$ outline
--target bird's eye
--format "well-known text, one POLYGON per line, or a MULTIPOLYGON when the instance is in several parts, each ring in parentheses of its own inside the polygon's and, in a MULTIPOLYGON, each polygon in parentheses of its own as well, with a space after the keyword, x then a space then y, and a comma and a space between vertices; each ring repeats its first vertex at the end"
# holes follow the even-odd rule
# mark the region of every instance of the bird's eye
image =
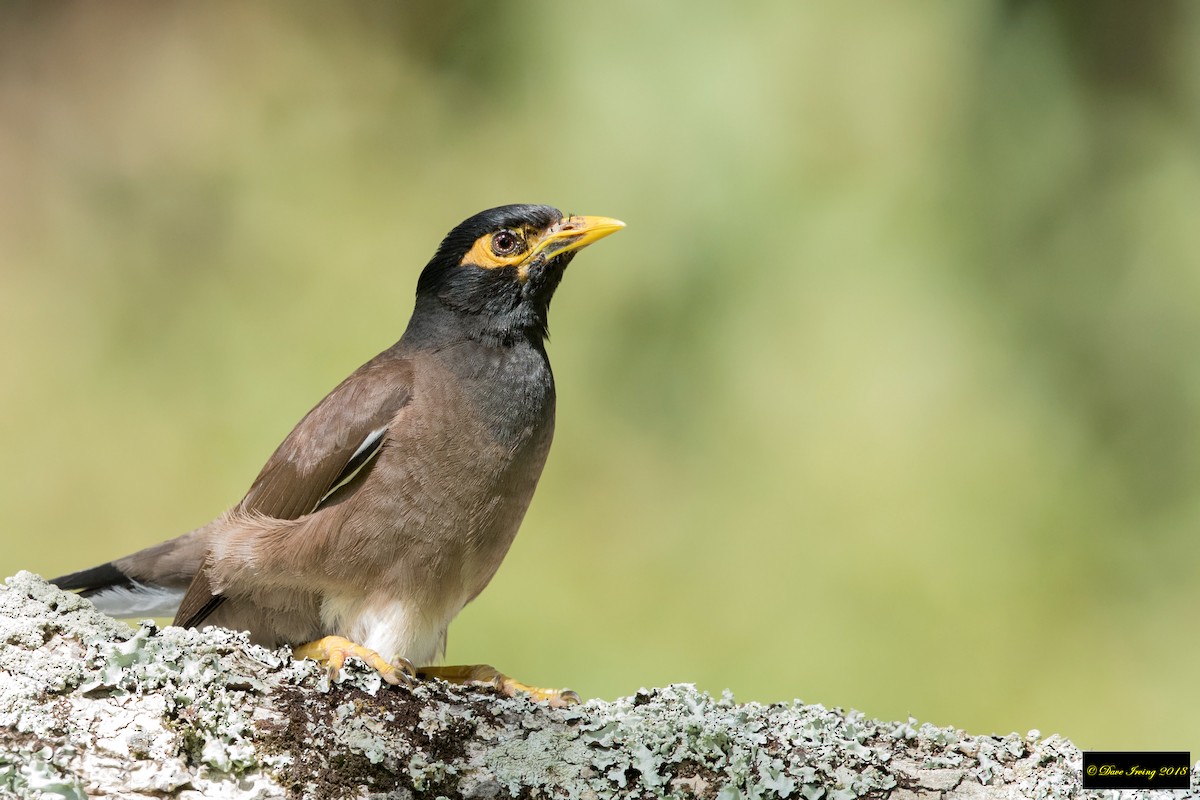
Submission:
POLYGON ((511 256, 519 251, 523 245, 523 241, 520 235, 514 231, 506 229, 494 234, 491 240, 491 249, 494 255, 501 257, 511 256))

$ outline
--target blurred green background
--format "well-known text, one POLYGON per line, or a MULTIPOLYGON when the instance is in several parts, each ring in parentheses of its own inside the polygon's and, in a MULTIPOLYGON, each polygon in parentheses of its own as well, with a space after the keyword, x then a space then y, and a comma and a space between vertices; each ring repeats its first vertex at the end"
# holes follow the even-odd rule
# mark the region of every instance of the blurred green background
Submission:
POLYGON ((989 732, 1060 732, 1088 748, 1200 749, 1200 534, 1200 7, 1185 2, 641 3, 450 2, 324 4, 7 2, 0 11, 0 537, 0 574, 27 568, 49 576, 107 560, 201 524, 238 499, 276 444, 328 388, 403 332, 417 275, 445 231, 469 214, 505 202, 546 202, 574 212, 620 216, 630 227, 578 259, 554 302, 550 351, 560 387, 558 437, 525 527, 495 581, 451 628, 449 660, 492 663, 522 679, 607 698, 681 680, 746 700, 817 702, 989 732))

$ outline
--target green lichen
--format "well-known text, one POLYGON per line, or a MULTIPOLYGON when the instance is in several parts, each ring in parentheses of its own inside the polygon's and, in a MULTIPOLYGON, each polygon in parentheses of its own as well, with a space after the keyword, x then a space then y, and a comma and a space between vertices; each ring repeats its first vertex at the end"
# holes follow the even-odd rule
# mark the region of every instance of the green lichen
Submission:
MULTIPOLYGON (((457 798, 545 797, 590 799, 645 798, 852 800, 864 797, 1015 796, 1046 800, 1081 797, 1078 750, 1064 740, 1039 734, 979 737, 910 720, 885 722, 821 705, 735 703, 728 694, 716 699, 685 684, 640 692, 633 697, 558 710, 479 689, 425 682, 411 688, 383 686, 377 673, 352 659, 336 680, 310 662, 294 662, 287 651, 252 647, 244 635, 221 630, 192 631, 124 626, 96 612, 90 604, 23 572, 0 587, 0 797, 84 797, 85 790, 131 797, 170 797, 186 790, 211 798, 457 798)), ((1178 800, 1196 793, 1164 792, 1141 797, 1178 800)))

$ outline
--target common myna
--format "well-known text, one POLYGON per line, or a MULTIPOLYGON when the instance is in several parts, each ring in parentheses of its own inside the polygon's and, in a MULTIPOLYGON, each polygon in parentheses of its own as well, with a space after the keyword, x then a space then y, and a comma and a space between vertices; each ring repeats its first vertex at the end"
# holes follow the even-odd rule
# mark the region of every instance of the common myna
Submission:
MULTIPOLYGON (((214 625, 249 631, 252 641, 270 646, 294 645, 297 657, 314 657, 336 671, 349 654, 364 659, 393 683, 411 680, 415 665, 426 665, 444 653, 448 624, 490 581, 514 538, 535 489, 551 443, 555 412, 555 385, 545 350, 548 305, 577 250, 624 227, 622 222, 604 217, 566 216, 546 205, 507 205, 476 214, 449 232, 419 277, 414 311, 402 339, 356 370, 312 409, 280 444, 238 505, 203 527, 112 562, 54 579, 60 588, 80 590, 102 610, 115 616, 175 614, 175 624, 187 627, 214 625)), ((574 694, 524 686, 486 667, 421 668, 420 673, 455 680, 490 680, 506 692, 528 691, 536 697, 562 703, 574 694)))

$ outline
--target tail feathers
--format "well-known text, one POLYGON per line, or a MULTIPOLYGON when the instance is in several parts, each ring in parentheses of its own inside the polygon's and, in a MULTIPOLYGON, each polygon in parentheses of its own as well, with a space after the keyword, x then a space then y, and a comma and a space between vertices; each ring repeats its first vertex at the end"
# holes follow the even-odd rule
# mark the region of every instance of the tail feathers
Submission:
POLYGON ((101 589, 113 586, 131 584, 131 579, 111 562, 94 567, 51 579, 49 582, 65 590, 82 590, 82 596, 88 596, 101 589))
POLYGON ((64 590, 81 590, 80 595, 89 598, 100 611, 115 617, 160 616, 173 616, 185 592, 185 588, 169 587, 138 581, 128 576, 111 562, 99 566, 55 578, 49 581, 64 590))

